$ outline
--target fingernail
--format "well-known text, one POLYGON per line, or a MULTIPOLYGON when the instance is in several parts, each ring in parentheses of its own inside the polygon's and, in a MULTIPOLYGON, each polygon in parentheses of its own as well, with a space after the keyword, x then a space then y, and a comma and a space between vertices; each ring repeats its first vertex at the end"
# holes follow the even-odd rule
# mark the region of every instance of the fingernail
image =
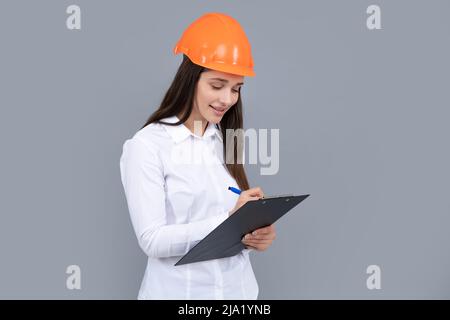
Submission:
POLYGON ((248 233, 245 237, 245 239, 249 239, 250 237, 250 235, 248 233))
POLYGON ((255 230, 253 233, 252 231, 252 235, 256 235, 257 233, 255 230))

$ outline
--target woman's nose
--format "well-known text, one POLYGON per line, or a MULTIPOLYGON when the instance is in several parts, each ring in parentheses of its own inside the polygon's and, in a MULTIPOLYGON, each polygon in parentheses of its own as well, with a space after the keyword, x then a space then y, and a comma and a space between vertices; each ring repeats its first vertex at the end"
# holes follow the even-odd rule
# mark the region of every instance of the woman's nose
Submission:
POLYGON ((223 90, 221 93, 220 98, 220 102, 226 106, 227 106, 231 105, 232 101, 232 93, 228 90, 223 90))

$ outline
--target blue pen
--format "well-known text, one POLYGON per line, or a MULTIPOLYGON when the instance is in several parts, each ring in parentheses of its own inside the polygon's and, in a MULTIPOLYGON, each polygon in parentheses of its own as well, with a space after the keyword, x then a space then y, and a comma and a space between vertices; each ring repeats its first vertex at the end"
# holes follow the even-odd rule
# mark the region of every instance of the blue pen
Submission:
POLYGON ((229 188, 228 186, 228 190, 230 190, 235 193, 239 195, 240 195, 241 191, 241 190, 238 189, 230 186, 229 188))

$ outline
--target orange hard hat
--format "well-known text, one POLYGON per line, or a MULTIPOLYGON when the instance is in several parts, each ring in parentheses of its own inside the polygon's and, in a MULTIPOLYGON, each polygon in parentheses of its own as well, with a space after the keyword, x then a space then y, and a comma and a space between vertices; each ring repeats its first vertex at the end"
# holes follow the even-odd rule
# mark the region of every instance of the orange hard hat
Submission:
POLYGON ((254 76, 253 63, 250 44, 240 24, 233 18, 227 15, 220 13, 207 13, 196 20, 185 30, 180 39, 173 49, 175 54, 184 53, 194 63, 209 69, 245 76, 254 76))

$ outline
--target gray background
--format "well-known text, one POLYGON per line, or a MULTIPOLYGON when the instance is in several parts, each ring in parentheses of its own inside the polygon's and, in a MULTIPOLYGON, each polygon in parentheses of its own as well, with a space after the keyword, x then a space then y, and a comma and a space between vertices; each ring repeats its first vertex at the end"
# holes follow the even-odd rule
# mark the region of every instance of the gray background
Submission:
POLYGON ((280 128, 280 172, 273 176, 260 176, 258 165, 245 165, 252 186, 261 186, 266 194, 311 193, 310 197, 276 224, 278 239, 265 253, 252 253, 252 262, 260 287, 260 299, 337 299, 450 298, 450 200, 449 102, 449 1, 218 1, 3 1, 0 5, 0 132, 2 137, 0 195, 0 298, 47 299, 136 299, 147 259, 139 248, 132 229, 120 179, 119 163, 123 142, 135 133, 159 104, 181 60, 181 56, 173 56, 172 48, 186 26, 207 11, 229 13, 241 23, 251 41, 257 77, 247 79, 243 93, 245 128, 280 128), (66 27, 66 9, 71 3, 81 6, 82 29, 70 31, 66 27), (371 3, 381 6, 382 30, 367 30, 366 9, 371 3), (72 264, 81 266, 81 290, 67 290, 65 269, 72 264), (373 264, 381 266, 381 290, 368 290, 366 268, 373 264))

